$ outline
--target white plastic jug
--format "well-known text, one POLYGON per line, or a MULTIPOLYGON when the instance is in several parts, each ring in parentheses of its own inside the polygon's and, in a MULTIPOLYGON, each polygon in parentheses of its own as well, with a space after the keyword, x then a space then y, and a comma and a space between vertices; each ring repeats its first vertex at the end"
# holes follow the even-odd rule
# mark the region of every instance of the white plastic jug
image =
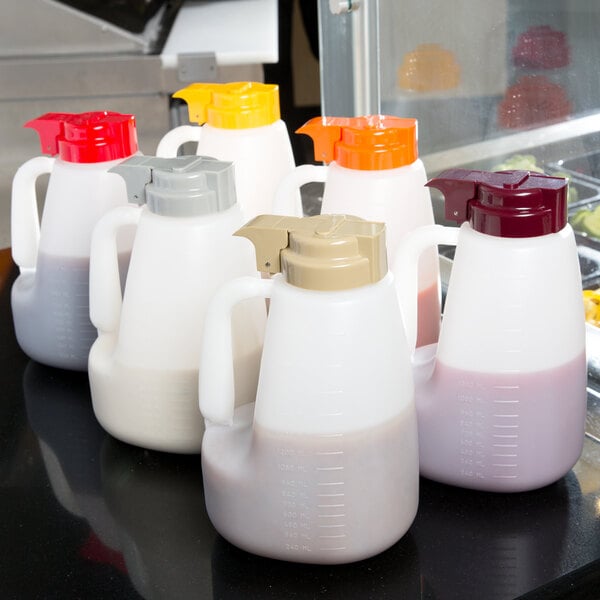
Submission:
MULTIPOLYGON (((122 207, 109 213, 99 223, 93 235, 90 274, 90 314, 100 333, 90 352, 89 373, 94 411, 101 425, 117 439, 151 449, 183 453, 199 453, 204 426, 198 406, 198 368, 201 338, 206 310, 210 298, 219 286, 230 279, 244 275, 258 277, 251 244, 231 235, 244 222, 235 198, 232 164, 203 157, 182 157, 177 160, 135 157, 114 169, 127 180, 131 198, 147 199, 147 205, 122 207), (137 227, 125 289, 121 298, 115 240, 116 233, 128 223, 137 227)), ((256 300, 244 304, 236 311, 234 333, 234 359, 236 370, 236 404, 254 401, 266 311, 264 302, 256 300)))
POLYGON ((278 85, 250 82, 221 83, 195 83, 175 93, 173 97, 185 99, 189 106, 189 121, 203 126, 180 126, 168 132, 162 139, 157 148, 157 157, 175 157, 180 146, 188 142, 197 142, 196 154, 209 156, 234 163, 236 189, 239 203, 245 219, 249 220, 258 215, 272 212, 276 190, 283 177, 292 171, 295 165, 289 135, 285 124, 280 118, 278 85))
MULTIPOLYGON (((302 207, 298 197, 301 186, 312 181, 325 181, 321 214, 353 214, 368 220, 385 222, 388 262, 392 268, 397 247, 404 235, 418 227, 435 223, 429 190, 425 186, 427 180, 424 165, 418 157, 417 120, 381 115, 371 115, 363 117, 344 118, 336 117, 316 117, 296 131, 310 136, 314 140, 315 160, 325 161, 328 166, 302 165, 284 179, 277 192, 274 210, 275 214, 302 215, 302 207)), ((419 276, 418 347, 437 342, 440 322, 440 297, 438 260, 435 248, 431 248, 419 258, 419 276)))
POLYGON ((410 361, 392 275, 387 270, 383 225, 343 216, 320 216, 301 219, 260 216, 238 232, 255 242, 259 269, 281 274, 269 280, 242 278, 226 284, 215 295, 207 312, 200 371, 200 407, 207 424, 202 447, 202 467, 208 516, 221 535, 240 548, 267 557, 306 563, 347 563, 369 557, 388 548, 404 535, 414 519, 418 501, 417 432, 410 361), (235 409, 230 340, 230 312, 242 299, 271 297, 256 402, 235 409))
MULTIPOLYGON (((93 228, 102 215, 110 209, 127 203, 126 189, 123 180, 108 170, 137 151, 137 142, 134 117, 106 111, 80 114, 48 113, 25 124, 39 131, 43 151, 59 157, 36 157, 23 164, 15 174, 12 187, 11 226, 12 255, 21 272, 12 289, 12 308, 17 339, 24 352, 36 361, 55 367, 86 371, 89 351, 97 333, 89 318, 88 288, 90 247, 93 228), (45 172, 50 174, 40 228, 35 187, 36 179, 45 172)), ((119 242, 122 270, 125 275, 131 243, 124 237, 119 242)))
POLYGON ((562 478, 577 461, 583 446, 586 409, 585 329, 578 258, 573 232, 566 218, 566 180, 522 171, 492 173, 456 169, 445 172, 427 184, 443 191, 446 198, 446 217, 463 223, 461 228, 425 227, 408 236, 398 250, 395 273, 398 277, 410 344, 414 347, 415 278, 415 262, 421 250, 435 243, 457 245, 438 345, 416 351, 414 371, 419 428, 421 474, 434 480, 463 487, 491 491, 514 492, 536 489, 562 478))

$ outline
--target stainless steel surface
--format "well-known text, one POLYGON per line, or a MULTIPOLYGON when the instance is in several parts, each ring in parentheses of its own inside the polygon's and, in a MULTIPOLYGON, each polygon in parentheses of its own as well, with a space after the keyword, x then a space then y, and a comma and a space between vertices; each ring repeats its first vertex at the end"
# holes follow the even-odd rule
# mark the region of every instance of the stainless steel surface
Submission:
MULTIPOLYGON (((108 97, 131 95, 141 96, 149 94, 166 93, 172 91, 184 82, 179 79, 177 69, 164 69, 159 55, 127 55, 111 54, 106 55, 43 57, 16 59, 6 59, 0 62, 0 80, 4 83, 0 88, 0 101, 20 100, 42 98, 46 100, 50 99, 108 97)), ((214 57, 198 56, 198 70, 214 80, 216 76, 214 65, 214 57)), ((192 70, 191 63, 193 58, 188 55, 185 62, 187 70, 192 70)))
POLYGON ((353 87, 352 22, 350 13, 334 15, 330 10, 329 0, 318 0, 319 20, 320 72, 321 105, 322 113, 337 116, 353 116, 354 112, 353 87))
POLYGON ((328 0, 319 0, 321 87, 321 114, 335 116, 353 116, 380 112, 379 57, 379 0, 362 0, 357 7, 346 13, 333 14, 328 0))
POLYGON ((178 77, 180 81, 185 83, 215 81, 217 72, 217 62, 214 53, 187 53, 178 55, 178 77))
POLYGON ((357 9, 352 11, 352 18, 354 93, 354 115, 376 114, 381 112, 380 86, 379 33, 379 0, 362 0, 357 9))
POLYGON ((160 14, 156 15, 143 33, 137 35, 52 0, 2 0, 0 7, 0 57, 17 57, 43 55, 106 53, 144 53, 150 51, 159 34, 158 26, 160 14))
POLYGON ((594 387, 588 387, 588 408, 586 420, 586 434, 588 437, 596 442, 600 443, 600 391, 594 387))

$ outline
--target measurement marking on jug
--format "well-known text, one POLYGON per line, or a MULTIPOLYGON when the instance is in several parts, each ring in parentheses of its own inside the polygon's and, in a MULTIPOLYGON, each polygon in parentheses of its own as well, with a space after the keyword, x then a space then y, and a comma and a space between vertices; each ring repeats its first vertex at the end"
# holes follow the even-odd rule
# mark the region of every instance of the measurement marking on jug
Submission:
POLYGON ((322 482, 316 484, 319 486, 331 486, 344 485, 344 482, 342 481, 338 482, 322 482))
POLYGON ((318 527, 321 528, 341 528, 346 527, 346 524, 319 524, 318 527))
POLYGON ((345 453, 342 451, 319 451, 314 454, 317 456, 323 456, 338 455, 342 455, 345 453))
POLYGON ((518 464, 512 464, 496 463, 492 463, 492 466, 497 467, 514 468, 518 467, 518 464))
POLYGON ((316 467, 316 470, 319 471, 335 471, 344 470, 344 467, 342 466, 334 466, 330 467, 316 467))
POLYGON ((333 493, 331 494, 317 494, 318 497, 342 497, 346 495, 343 493, 333 493))
POLYGON ((493 444, 493 447, 496 448, 518 448, 518 444, 493 444))
POLYGON ((517 418, 520 416, 517 414, 494 414, 493 417, 498 418, 517 418))
POLYGON ((343 518, 346 516, 345 513, 341 513, 337 514, 325 515, 318 514, 317 517, 320 518, 343 518))
POLYGON ((518 438, 519 436, 516 434, 493 434, 494 439, 495 438, 514 439, 518 438))
POLYGON ((318 538, 323 539, 336 539, 343 538, 347 537, 347 534, 343 533, 345 534, 329 535, 319 535, 318 538))
POLYGON ((493 457, 502 458, 515 458, 519 455, 515 454, 501 454, 496 453, 492 454, 493 457))
POLYGON ((339 547, 331 548, 323 547, 325 548, 321 548, 321 550, 326 551, 341 551, 346 550, 346 547, 339 547))
POLYGON ((517 478, 517 477, 516 473, 515 475, 492 475, 492 478, 496 478, 509 479, 517 478))
POLYGON ((345 507, 345 504, 341 503, 343 504, 318 504, 317 507, 320 508, 340 508, 345 507))

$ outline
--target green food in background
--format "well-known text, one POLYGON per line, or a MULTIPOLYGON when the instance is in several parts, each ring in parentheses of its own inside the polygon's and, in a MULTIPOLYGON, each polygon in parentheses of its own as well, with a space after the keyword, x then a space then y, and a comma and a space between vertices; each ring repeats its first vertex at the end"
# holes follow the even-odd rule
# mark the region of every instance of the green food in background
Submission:
MULTIPOLYGON (((535 156, 527 154, 516 154, 511 156, 501 163, 492 168, 493 171, 512 170, 525 170, 544 174, 544 170, 536 164, 536 160, 535 156)), ((568 183, 567 202, 570 204, 578 201, 578 191, 571 184, 571 176, 563 172, 551 173, 552 177, 561 177, 566 179, 568 183)))
POLYGON ((594 237, 600 238, 600 205, 593 210, 585 209, 578 210, 570 220, 571 226, 575 229, 594 237))
POLYGON ((506 159, 504 162, 492 168, 493 171, 512 170, 520 170, 531 171, 540 173, 544 173, 543 169, 537 166, 536 159, 533 155, 521 154, 516 154, 506 159))

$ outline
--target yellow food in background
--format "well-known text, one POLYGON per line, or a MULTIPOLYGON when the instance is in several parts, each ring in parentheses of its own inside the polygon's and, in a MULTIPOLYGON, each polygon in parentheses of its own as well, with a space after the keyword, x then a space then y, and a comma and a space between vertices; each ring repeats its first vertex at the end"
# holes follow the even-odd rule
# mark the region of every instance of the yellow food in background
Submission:
POLYGON ((587 322, 595 326, 600 326, 600 289, 595 290, 583 290, 583 297, 586 323, 587 322))

